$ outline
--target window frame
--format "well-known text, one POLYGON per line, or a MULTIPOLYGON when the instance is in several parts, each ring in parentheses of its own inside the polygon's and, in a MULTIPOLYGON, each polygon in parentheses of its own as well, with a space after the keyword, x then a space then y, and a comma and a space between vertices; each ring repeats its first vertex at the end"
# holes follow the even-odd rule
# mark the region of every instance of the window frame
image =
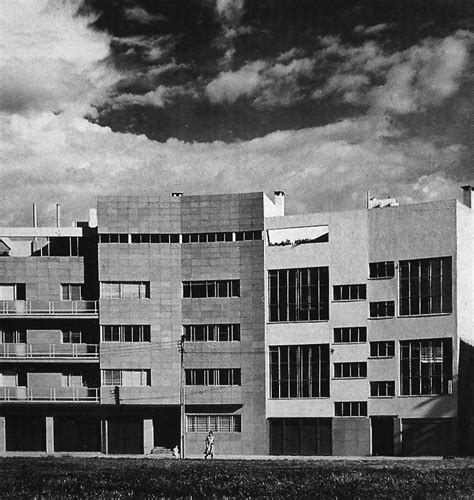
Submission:
POLYGON ((370 398, 390 398, 395 397, 395 380, 390 380, 388 381, 370 381, 370 398))
POLYGON ((334 367, 333 378, 338 380, 343 379, 363 379, 367 378, 367 362, 335 362, 334 367))
POLYGON ((183 325, 183 333, 186 342, 240 342, 241 338, 240 324, 234 323, 220 323, 218 324, 195 324, 183 325), (225 334, 220 330, 225 328, 225 334), (199 331, 202 330, 202 335, 199 331))
POLYGON ((371 341, 369 345, 369 350, 370 354, 369 357, 374 359, 381 358, 391 358, 395 357, 395 340, 381 340, 379 341, 371 341), (385 354, 383 353, 385 350, 385 354))
POLYGON ((334 417, 368 417, 368 405, 367 401, 335 401, 334 404, 334 417))
POLYGON ((369 263, 369 274, 368 278, 371 280, 391 279, 395 277, 395 261, 376 261, 369 263))
POLYGON ((385 300, 383 301, 377 301, 369 302, 369 319, 390 319, 395 317, 395 300, 385 300), (377 310, 377 314, 373 316, 372 312, 375 307, 377 310), (385 314, 383 314, 383 310, 385 310, 385 314), (389 313, 393 310, 392 314, 389 313))
POLYGON ((138 324, 116 325, 108 324, 106 325, 101 325, 101 342, 108 343, 151 343, 151 329, 150 325, 144 324, 138 324), (132 330, 130 332, 132 340, 127 340, 128 328, 132 330), (107 340, 108 337, 112 340, 107 340), (133 340, 137 338, 139 340, 133 340))
POLYGON ((333 328, 333 344, 360 344, 367 343, 367 326, 358 326, 356 327, 337 327, 333 328), (337 340, 338 337, 342 340, 337 340), (357 338, 357 341, 352 339, 357 338), (347 337, 346 341, 344 337, 347 337))
POLYGON ((333 302, 344 302, 363 301, 367 300, 367 289, 366 284, 343 284, 339 285, 333 285, 333 302))
POLYGON ((106 300, 135 300, 150 299, 150 281, 100 281, 100 298, 106 300), (136 291, 136 293, 132 293, 132 291, 136 291))
POLYGON ((227 414, 186 414, 186 433, 207 433, 211 431, 214 433, 242 433, 242 428, 241 415, 227 414))

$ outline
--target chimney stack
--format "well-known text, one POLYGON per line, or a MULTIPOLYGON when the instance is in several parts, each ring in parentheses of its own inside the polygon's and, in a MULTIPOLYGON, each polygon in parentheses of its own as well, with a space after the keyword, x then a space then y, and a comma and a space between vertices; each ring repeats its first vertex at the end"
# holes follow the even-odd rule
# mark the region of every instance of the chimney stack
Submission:
POLYGON ((285 196, 286 196, 284 191, 276 190, 278 191, 274 191, 274 203, 276 208, 277 214, 277 216, 284 216, 285 214, 285 196))
POLYGON ((60 205, 58 202, 56 205, 56 226, 58 229, 61 225, 60 212, 60 205))
POLYGON ((37 204, 35 203, 33 203, 33 227, 36 228, 37 226, 38 221, 37 216, 37 204))
POLYGON ((472 208, 472 193, 474 189, 471 185, 463 185, 465 186, 461 186, 463 190, 463 202, 467 207, 472 208))

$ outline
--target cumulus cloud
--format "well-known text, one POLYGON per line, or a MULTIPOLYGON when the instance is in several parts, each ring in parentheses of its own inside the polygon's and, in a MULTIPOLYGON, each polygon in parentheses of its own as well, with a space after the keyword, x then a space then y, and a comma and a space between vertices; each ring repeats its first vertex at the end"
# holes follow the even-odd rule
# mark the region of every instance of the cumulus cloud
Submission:
MULTIPOLYGON (((175 139, 160 143, 130 133, 118 133, 85 120, 84 115, 107 93, 117 75, 101 63, 108 53, 109 38, 89 30, 87 20, 73 16, 62 2, 56 13, 48 12, 40 16, 39 2, 1 0, 3 45, 12 50, 2 51, 2 77, 8 70, 18 83, 18 92, 7 92, 3 77, 0 86, 9 103, 1 108, 2 138, 0 145, 0 183, 4 195, 0 199, 0 226, 29 223, 29 203, 41 201, 40 219, 42 224, 53 224, 54 202, 63 203, 64 222, 87 217, 87 206, 94 206, 96 195, 119 193, 169 193, 175 191, 198 193, 285 189, 289 194, 288 205, 291 212, 363 207, 366 188, 378 196, 391 194, 411 201, 453 196, 457 193, 457 177, 448 173, 458 171, 464 150, 456 145, 444 145, 402 136, 378 113, 314 128, 276 132, 260 138, 229 144, 221 142, 191 144, 175 139), (49 81, 29 81, 31 63, 51 69, 49 81)), ((312 62, 301 57, 269 62, 250 63, 241 75, 222 73, 219 84, 207 88, 218 100, 232 102, 240 95, 254 95, 257 89, 272 91, 272 82, 279 80, 291 82, 312 72, 312 62)), ((419 56, 424 62, 420 68, 424 80, 433 82, 441 78, 428 62, 429 58, 419 56)), ((454 66, 451 75, 441 86, 442 96, 449 95, 459 72, 454 66)), ((160 104, 165 98, 166 91, 157 89, 144 99, 154 99, 160 104)), ((458 45, 448 45, 443 48, 446 54, 457 53, 458 45)), ((442 49, 434 51, 434 56, 447 65, 442 49)), ((335 82, 335 86, 347 90, 350 86, 335 82)))
POLYGON ((369 35, 378 34, 387 30, 392 27, 392 25, 388 23, 382 23, 373 26, 367 27, 363 25, 358 25, 354 28, 354 32, 361 35, 369 35))
POLYGON ((189 96, 196 96, 194 89, 181 86, 163 86, 159 85, 155 90, 147 92, 143 94, 122 93, 117 95, 109 101, 109 106, 115 109, 130 105, 150 106, 157 107, 163 107, 178 96, 188 95, 189 96))
POLYGON ((51 110, 57 112, 74 109, 74 113, 92 113, 94 104, 101 102, 105 97, 110 86, 117 81, 118 76, 112 68, 106 66, 103 61, 109 54, 109 36, 89 29, 91 19, 75 16, 78 4, 71 2, 62 2, 62 8, 55 9, 45 1, 3 0, 0 4, 0 32, 2 32, 0 58, 0 110, 9 113, 31 113, 51 110))
POLYGON ((261 60, 246 64, 236 71, 221 72, 217 77, 206 86, 206 93, 212 103, 223 102, 234 103, 239 97, 255 95, 254 103, 261 106, 278 104, 283 105, 292 104, 302 97, 298 83, 299 78, 310 75, 314 69, 315 61, 308 58, 292 59, 288 63, 261 60))
POLYGON ((335 72, 329 77, 324 85, 313 92, 313 98, 320 99, 332 94, 339 94, 347 102, 369 105, 375 109, 402 114, 420 111, 429 106, 435 106, 458 91, 461 74, 469 67, 469 50, 474 40, 474 35, 463 31, 459 31, 443 39, 428 39, 403 51, 388 54, 372 40, 358 47, 342 44, 339 39, 325 40, 324 47, 319 54, 319 63, 323 63, 326 58, 337 57, 340 61, 335 72), (375 85, 376 80, 383 80, 382 84, 375 85))
POLYGON ((128 20, 135 21, 142 24, 151 24, 157 21, 162 21, 167 19, 163 16, 158 14, 152 14, 143 8, 139 6, 135 6, 132 8, 125 8, 125 16, 128 20))

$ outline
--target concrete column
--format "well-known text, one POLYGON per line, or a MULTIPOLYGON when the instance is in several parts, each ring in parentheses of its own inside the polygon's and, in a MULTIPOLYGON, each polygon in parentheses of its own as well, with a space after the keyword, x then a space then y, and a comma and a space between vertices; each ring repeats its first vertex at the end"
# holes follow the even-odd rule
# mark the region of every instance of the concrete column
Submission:
POLYGON ((108 454, 108 423, 106 419, 101 420, 101 452, 104 454, 108 454))
POLYGON ((5 453, 6 449, 6 419, 4 416, 0 416, 0 454, 1 454, 5 453))
POLYGON ((46 451, 49 455, 50 454, 54 453, 54 418, 50 416, 47 416, 45 420, 46 422, 46 451))
POLYGON ((394 418, 394 455, 397 456, 401 456, 402 452, 402 423, 401 418, 394 418))
POLYGON ((143 441, 144 454, 149 454, 153 450, 154 444, 154 434, 153 419, 146 419, 146 417, 143 421, 143 437, 144 443, 143 441))

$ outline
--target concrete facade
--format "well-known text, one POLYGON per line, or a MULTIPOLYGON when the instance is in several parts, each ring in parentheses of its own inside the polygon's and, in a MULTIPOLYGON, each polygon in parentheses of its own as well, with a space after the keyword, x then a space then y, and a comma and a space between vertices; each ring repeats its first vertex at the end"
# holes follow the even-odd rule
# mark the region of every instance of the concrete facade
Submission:
POLYGON ((131 453, 169 453, 177 444, 185 456, 202 456, 205 437, 210 429, 216 434, 215 455, 447 455, 474 452, 472 349, 474 341, 474 311, 473 212, 466 202, 447 201, 342 212, 284 216, 284 193, 278 191, 273 202, 262 193, 157 197, 109 196, 98 198, 97 225, 80 223, 76 228, 0 228, 0 332, 0 452, 17 451, 131 453))

